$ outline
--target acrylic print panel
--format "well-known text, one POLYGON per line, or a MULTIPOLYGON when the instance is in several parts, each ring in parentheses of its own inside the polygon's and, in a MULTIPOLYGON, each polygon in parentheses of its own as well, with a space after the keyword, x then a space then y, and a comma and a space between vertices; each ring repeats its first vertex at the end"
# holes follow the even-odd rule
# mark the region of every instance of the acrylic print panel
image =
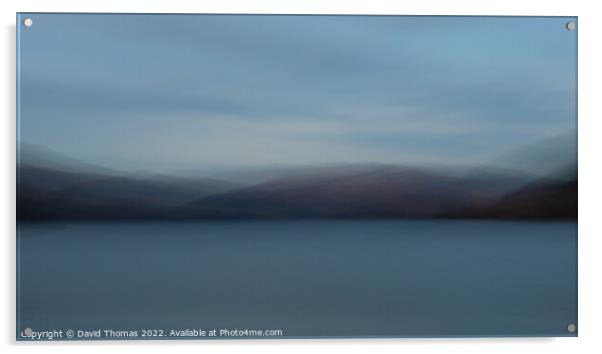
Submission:
POLYGON ((22 340, 299 338, 340 337, 563 336, 577 336, 577 225, 576 82, 577 18, 567 17, 456 17, 224 15, 67 14, 20 13, 18 23, 17 339, 22 340))

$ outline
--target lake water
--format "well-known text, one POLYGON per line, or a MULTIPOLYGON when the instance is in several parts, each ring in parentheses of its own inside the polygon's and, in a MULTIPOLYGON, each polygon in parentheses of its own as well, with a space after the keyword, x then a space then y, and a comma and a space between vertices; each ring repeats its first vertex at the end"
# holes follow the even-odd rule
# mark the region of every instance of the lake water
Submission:
POLYGON ((20 223, 18 239, 18 330, 29 327, 36 331, 59 329, 87 330, 198 329, 282 329, 284 337, 413 336, 553 336, 576 335, 567 331, 567 325, 577 321, 577 224, 555 222, 442 221, 233 221, 227 222, 87 223, 20 223))

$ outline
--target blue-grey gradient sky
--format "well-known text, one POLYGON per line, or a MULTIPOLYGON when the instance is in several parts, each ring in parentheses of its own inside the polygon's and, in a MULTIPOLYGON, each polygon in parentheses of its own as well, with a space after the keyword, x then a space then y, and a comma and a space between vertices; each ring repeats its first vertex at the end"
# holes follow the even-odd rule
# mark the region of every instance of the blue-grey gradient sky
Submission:
POLYGON ((163 172, 188 169, 205 170, 223 167, 327 163, 472 164, 488 163, 540 142, 552 142, 568 160, 576 159, 576 31, 566 31, 565 23, 572 18, 294 16, 190 15, 118 15, 20 14, 33 19, 33 27, 19 26, 20 74, 20 106, 19 139, 77 159, 119 169, 163 172))

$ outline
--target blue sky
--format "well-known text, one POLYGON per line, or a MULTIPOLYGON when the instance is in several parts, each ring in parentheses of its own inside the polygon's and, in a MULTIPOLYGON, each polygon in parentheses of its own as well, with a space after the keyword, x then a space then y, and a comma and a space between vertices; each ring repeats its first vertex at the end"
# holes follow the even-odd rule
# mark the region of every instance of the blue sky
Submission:
POLYGON ((576 32, 564 29, 568 18, 292 16, 174 15, 69 15, 31 14, 34 24, 31 28, 20 27, 20 139, 81 160, 119 169, 163 172, 187 169, 208 170, 222 167, 328 163, 469 164, 490 163, 530 145, 552 141, 568 160, 576 158, 576 32))

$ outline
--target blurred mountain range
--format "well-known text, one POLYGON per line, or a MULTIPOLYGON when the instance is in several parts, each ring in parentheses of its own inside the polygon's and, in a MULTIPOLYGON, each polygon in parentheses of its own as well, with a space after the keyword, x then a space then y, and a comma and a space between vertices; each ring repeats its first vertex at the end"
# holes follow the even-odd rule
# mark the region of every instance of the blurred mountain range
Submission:
POLYGON ((17 219, 22 220, 52 221, 69 220, 188 219, 293 218, 458 218, 497 219, 577 219, 577 170, 575 165, 560 166, 545 176, 529 174, 515 170, 491 167, 440 169, 384 164, 328 165, 293 167, 274 171, 267 169, 260 171, 261 181, 251 178, 246 182, 229 182, 228 179, 179 177, 163 175, 128 174, 84 163, 54 154, 50 156, 25 146, 21 148, 17 184, 17 219))

